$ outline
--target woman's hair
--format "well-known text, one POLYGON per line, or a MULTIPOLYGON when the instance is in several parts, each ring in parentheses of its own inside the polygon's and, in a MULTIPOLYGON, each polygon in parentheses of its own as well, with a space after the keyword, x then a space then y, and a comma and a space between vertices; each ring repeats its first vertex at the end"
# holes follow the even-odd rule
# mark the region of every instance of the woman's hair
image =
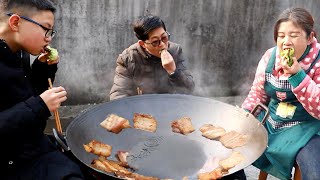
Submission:
POLYGON ((274 29, 274 40, 277 41, 278 34, 278 30, 281 23, 284 22, 291 21, 296 25, 300 27, 306 32, 307 36, 308 36, 312 33, 310 32, 314 32, 314 36, 316 37, 316 33, 314 30, 314 20, 311 14, 306 10, 302 8, 289 8, 282 12, 279 17, 275 24, 274 29))
POLYGON ((157 28, 162 27, 163 27, 166 32, 166 28, 164 22, 157 16, 147 15, 149 16, 140 16, 139 18, 133 25, 134 32, 137 38, 140 40, 144 41, 148 39, 148 33, 157 28))

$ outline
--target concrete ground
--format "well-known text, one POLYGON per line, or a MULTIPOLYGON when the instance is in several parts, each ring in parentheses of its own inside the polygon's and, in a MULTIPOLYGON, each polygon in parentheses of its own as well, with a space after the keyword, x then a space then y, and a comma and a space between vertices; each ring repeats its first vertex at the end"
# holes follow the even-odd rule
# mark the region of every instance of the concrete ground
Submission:
MULTIPOLYGON (((247 179, 248 180, 257 180, 259 175, 260 170, 255 167, 251 165, 244 169, 247 179)), ((273 177, 275 176, 268 175, 268 176, 267 180, 278 180, 278 178, 273 177)))
MULTIPOLYGON (((97 105, 95 104, 85 104, 87 105, 82 105, 64 106, 60 107, 59 111, 59 115, 63 131, 65 132, 66 129, 68 125, 74 118, 88 110, 95 107, 97 105)), ((232 105, 238 106, 240 106, 243 101, 245 97, 243 96, 235 96, 233 97, 216 97, 212 98, 232 105)), ((247 180, 258 180, 259 170, 253 166, 248 166, 248 167, 244 169, 247 177, 247 180)), ((55 127, 55 121, 53 116, 49 119, 47 127, 45 131, 46 133, 51 134, 52 132, 52 128, 55 127)), ((267 179, 268 180, 276 180, 279 178, 272 177, 274 176, 269 175, 267 179)))

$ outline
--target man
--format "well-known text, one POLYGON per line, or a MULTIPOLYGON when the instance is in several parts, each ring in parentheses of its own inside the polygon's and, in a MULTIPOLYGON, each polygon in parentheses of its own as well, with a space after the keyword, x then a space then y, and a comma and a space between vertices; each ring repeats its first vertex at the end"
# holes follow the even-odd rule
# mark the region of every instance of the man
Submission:
MULTIPOLYGON (((183 93, 188 94, 193 92, 195 86, 192 75, 188 71, 185 65, 185 60, 180 45, 169 41, 170 35, 167 31, 164 23, 158 16, 141 16, 134 24, 134 32, 139 41, 126 49, 119 56, 117 60, 117 65, 113 85, 110 92, 110 100, 141 94, 177 93, 183 93)), ((224 177, 218 176, 214 178, 221 178, 225 180, 245 180, 246 178, 243 169, 233 174, 224 177)))
POLYGON ((185 66, 185 60, 180 45, 169 41, 170 35, 166 30, 164 22, 158 16, 143 16, 136 21, 133 28, 135 34, 139 41, 126 49, 119 56, 117 60, 117 66, 115 72, 114 82, 110 92, 110 100, 141 94, 181 93, 188 94, 193 93, 194 85, 193 78, 185 66))
POLYGON ((78 166, 64 155, 50 140, 43 132, 46 125, 47 118, 51 115, 49 111, 55 111, 66 98, 66 90, 62 87, 54 87, 49 90, 48 78, 54 79, 59 58, 49 60, 50 53, 45 50, 56 33, 53 29, 55 8, 50 0, 0 0, 0 70, 1 74, 0 79, 0 140, 2 145, 0 151, 0 157, 1 179, 47 180, 68 179, 82 179, 83 176, 78 166), (35 55, 39 55, 30 68, 30 58, 29 54, 35 55))

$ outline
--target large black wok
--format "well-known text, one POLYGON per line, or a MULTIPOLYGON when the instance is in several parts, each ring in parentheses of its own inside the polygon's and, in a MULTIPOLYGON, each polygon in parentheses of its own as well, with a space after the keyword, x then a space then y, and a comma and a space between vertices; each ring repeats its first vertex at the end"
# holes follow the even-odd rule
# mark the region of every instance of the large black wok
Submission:
MULTIPOLYGON (((99 105, 75 118, 68 126, 66 132, 66 141, 73 154, 82 162, 91 168, 90 164, 92 160, 97 158, 97 156, 86 152, 82 146, 93 140, 99 140, 112 146, 113 148, 111 159, 116 159, 115 155, 118 150, 130 151, 129 164, 137 169, 136 172, 143 175, 154 176, 161 178, 182 179, 182 177, 187 176, 191 179, 195 179, 198 172, 208 160, 227 158, 233 151, 224 147, 219 141, 211 140, 202 137, 199 129, 203 124, 208 123, 223 127, 228 131, 234 130, 249 136, 249 140, 247 144, 234 150, 238 151, 245 156, 245 160, 233 168, 229 170, 229 174, 249 166, 253 162, 263 153, 267 145, 267 133, 265 129, 257 119, 251 114, 246 112, 241 109, 228 104, 207 98, 188 95, 166 94, 159 94, 155 95, 141 95, 124 98, 99 105), (156 133, 152 133, 132 128, 124 130, 118 134, 111 133, 99 125, 111 112, 130 120, 131 125, 133 126, 132 118, 134 113, 145 113, 150 114, 157 119, 158 125, 156 133), (171 121, 182 117, 187 116, 191 118, 196 131, 186 136, 172 132, 170 125, 171 121)), ((96 170, 109 176, 115 175, 96 170)))

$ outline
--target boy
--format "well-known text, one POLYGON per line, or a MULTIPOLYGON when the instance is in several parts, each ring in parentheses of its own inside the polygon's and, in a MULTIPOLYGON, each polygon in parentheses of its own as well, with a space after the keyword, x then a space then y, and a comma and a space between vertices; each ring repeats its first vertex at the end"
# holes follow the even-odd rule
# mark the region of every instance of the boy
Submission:
POLYGON ((49 61, 49 55, 45 50, 56 33, 53 29, 55 8, 50 0, 0 0, 0 70, 1 74, 0 79, 0 141, 2 144, 0 150, 0 157, 1 179, 83 179, 83 176, 78 166, 61 152, 58 149, 43 132, 46 125, 46 121, 50 115, 50 111, 57 110, 61 103, 66 100, 66 90, 62 87, 54 87, 49 90, 48 78, 54 79, 60 57, 49 61), (30 68, 30 58, 29 54, 35 55, 39 55, 30 68))

